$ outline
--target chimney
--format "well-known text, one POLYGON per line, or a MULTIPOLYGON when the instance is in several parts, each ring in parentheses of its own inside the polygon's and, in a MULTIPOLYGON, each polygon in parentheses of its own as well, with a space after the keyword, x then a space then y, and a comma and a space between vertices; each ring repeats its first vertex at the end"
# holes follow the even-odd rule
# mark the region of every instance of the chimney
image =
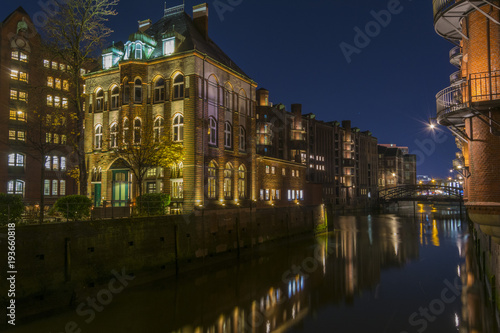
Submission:
POLYGON ((139 21, 138 20, 139 30, 140 32, 144 32, 145 31, 152 25, 152 21, 149 19, 145 19, 147 20, 139 21))
POLYGON ((208 7, 207 3, 202 3, 204 4, 197 5, 193 7, 193 20, 194 24, 198 30, 207 41, 208 39, 208 7))

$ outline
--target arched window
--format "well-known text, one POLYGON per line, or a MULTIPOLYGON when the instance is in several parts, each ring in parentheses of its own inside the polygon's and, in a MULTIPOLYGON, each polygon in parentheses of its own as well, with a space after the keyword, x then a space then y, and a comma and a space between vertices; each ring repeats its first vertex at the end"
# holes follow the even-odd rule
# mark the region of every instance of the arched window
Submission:
POLYGON ((230 123, 228 122, 225 123, 224 134, 224 146, 227 148, 232 148, 232 127, 230 123))
POLYGON ((97 125, 95 128, 95 142, 94 140, 95 145, 95 149, 101 149, 102 147, 102 125, 97 125))
POLYGON ((178 142, 182 142, 183 140, 183 127, 184 125, 183 116, 179 114, 175 116, 173 122, 173 141, 178 142))
POLYGON ((184 76, 181 74, 179 74, 175 77, 173 87, 174 91, 174 95, 173 98, 176 99, 180 99, 184 98, 184 76))
POLYGON ((7 183, 7 193, 10 194, 14 194, 24 196, 24 181, 20 180, 12 180, 7 183))
POLYGON ((178 177, 181 178, 183 177, 183 164, 184 163, 180 162, 178 167, 179 173, 178 172, 178 177))
POLYGON ((118 134, 118 126, 116 122, 110 125, 110 148, 117 148, 118 144, 117 138, 118 134))
POLYGON ((104 94, 103 89, 99 89, 99 90, 96 94, 96 104, 95 111, 98 112, 102 112, 103 110, 104 94))
POLYGON ((228 83, 226 83, 224 91, 224 106, 229 109, 232 109, 232 105, 233 93, 231 85, 228 83))
POLYGON ((111 110, 115 110, 119 108, 119 90, 118 86, 116 86, 112 89, 111 94, 111 110))
POLYGON ((65 171, 66 169, 66 157, 60 157, 60 169, 61 171, 65 171))
POLYGON ((208 182, 207 195, 209 199, 216 199, 217 191, 217 166, 215 162, 211 161, 208 166, 208 182))
POLYGON ((246 149, 246 132, 243 126, 240 126, 239 133, 239 150, 241 151, 245 151, 246 149))
POLYGON ((216 120, 212 117, 210 117, 209 120, 209 134, 208 132, 209 138, 209 144, 212 145, 216 146, 217 144, 217 124, 216 120))
POLYGON ((8 155, 8 166, 24 167, 25 165, 25 155, 23 154, 17 153, 13 153, 8 155))
POLYGON ((127 77, 123 81, 123 93, 122 104, 128 104, 130 101, 130 88, 127 77))
POLYGON ((130 127, 128 118, 125 118, 123 122, 123 142, 125 143, 129 140, 129 136, 130 134, 129 129, 130 127))
POLYGON ((227 163, 225 167, 224 174, 224 198, 227 199, 232 199, 232 187, 233 181, 232 183, 233 171, 233 167, 231 163, 227 163))
POLYGON ((135 48, 135 59, 142 59, 142 44, 140 43, 136 43, 135 48))
POLYGON ((137 103, 142 103, 142 82, 140 79, 136 79, 135 81, 134 90, 135 91, 134 98, 134 102, 137 103))
POLYGON ((245 199, 246 197, 246 169, 244 165, 242 165, 244 164, 240 165, 238 172, 238 195, 240 199, 245 199))
POLYGON ((159 78, 155 83, 154 94, 154 102, 161 102, 165 100, 165 81, 163 78, 159 78))
POLYGON ((163 136, 164 120, 162 117, 157 117, 155 121, 154 122, 154 140, 155 142, 159 142, 160 141, 162 136, 163 136))
POLYGON ((137 117, 134 121, 134 125, 133 138, 134 144, 140 144, 141 142, 141 120, 138 118, 137 117))

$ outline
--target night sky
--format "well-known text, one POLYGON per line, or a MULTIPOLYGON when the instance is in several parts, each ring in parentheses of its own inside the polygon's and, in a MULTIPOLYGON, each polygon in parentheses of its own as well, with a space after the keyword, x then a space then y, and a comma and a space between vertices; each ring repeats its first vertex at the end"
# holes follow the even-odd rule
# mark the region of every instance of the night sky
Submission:
MULTIPOLYGON (((456 149, 453 136, 444 128, 440 127, 438 137, 428 129, 428 119, 435 116, 435 94, 449 85, 449 75, 458 69, 449 64, 448 52, 454 46, 436 34, 433 27, 432 0, 401 0, 399 6, 393 8, 390 23, 376 31, 371 12, 385 10, 397 0, 301 1, 279 0, 209 0, 209 36, 260 86, 270 90, 270 102, 286 104, 288 111, 293 103, 303 103, 303 113, 315 113, 318 119, 328 121, 352 120, 352 125, 363 130, 370 130, 380 143, 393 143, 410 148, 410 152, 418 155, 418 174, 436 177, 448 177, 456 149), (340 45, 344 43, 354 46, 355 27, 365 30, 367 24, 373 29, 370 41, 351 56, 351 63, 347 62, 340 45)), ((109 26, 115 31, 110 41, 126 41, 129 35, 137 30, 137 21, 150 18, 155 21, 162 17, 164 1, 144 1, 121 0, 117 8, 118 15, 110 19, 109 26)), ((19 0, 4 3, 0 10, 2 20, 20 5, 32 16, 43 8, 36 1, 19 0)), ((192 16, 192 6, 203 1, 187 0, 186 12, 192 16)), ((167 6, 175 6, 181 1, 167 1, 167 6)))

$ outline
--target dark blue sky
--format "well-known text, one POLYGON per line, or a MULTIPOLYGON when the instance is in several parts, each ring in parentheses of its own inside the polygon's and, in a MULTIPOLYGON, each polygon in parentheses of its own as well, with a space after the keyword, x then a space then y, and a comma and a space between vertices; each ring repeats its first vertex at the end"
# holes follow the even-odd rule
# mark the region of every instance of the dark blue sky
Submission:
MULTIPOLYGON (((393 143, 410 147, 410 152, 418 154, 420 163, 417 172, 435 177, 447 177, 456 150, 454 139, 445 128, 441 128, 442 134, 437 138, 427 128, 428 118, 435 116, 435 94, 449 85, 449 75, 458 69, 449 64, 448 52, 454 46, 434 33, 431 0, 401 0, 390 22, 378 32, 374 29, 370 44, 351 56, 351 63, 347 62, 340 45, 346 43, 354 46, 355 28, 363 30, 374 19, 370 12, 385 10, 398 0, 360 0, 338 1, 313 0, 305 1, 275 0, 209 0, 209 35, 251 78, 270 91, 270 101, 283 104, 302 103, 304 113, 315 113, 318 119, 329 121, 351 119, 353 125, 363 130, 370 130, 380 143, 393 143)), ((109 25, 115 32, 110 41, 125 41, 137 28, 137 21, 149 18, 156 22, 162 15, 164 2, 121 0, 117 8, 119 15, 110 19, 109 25)), ((19 5, 23 6, 32 16, 43 8, 36 1, 20 0, 3 4, 0 15, 3 19, 19 5)), ((187 0, 186 12, 192 15, 192 6, 203 1, 187 0)), ((169 0, 166 6, 173 6, 181 2, 169 0)))

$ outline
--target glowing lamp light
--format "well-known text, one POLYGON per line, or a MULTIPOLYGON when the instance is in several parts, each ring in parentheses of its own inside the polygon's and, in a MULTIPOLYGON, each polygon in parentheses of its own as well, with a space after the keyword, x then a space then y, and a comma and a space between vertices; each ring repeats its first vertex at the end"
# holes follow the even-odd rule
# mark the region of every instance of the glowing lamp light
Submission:
POLYGON ((392 176, 395 177, 397 175, 394 173, 392 173, 392 176))

